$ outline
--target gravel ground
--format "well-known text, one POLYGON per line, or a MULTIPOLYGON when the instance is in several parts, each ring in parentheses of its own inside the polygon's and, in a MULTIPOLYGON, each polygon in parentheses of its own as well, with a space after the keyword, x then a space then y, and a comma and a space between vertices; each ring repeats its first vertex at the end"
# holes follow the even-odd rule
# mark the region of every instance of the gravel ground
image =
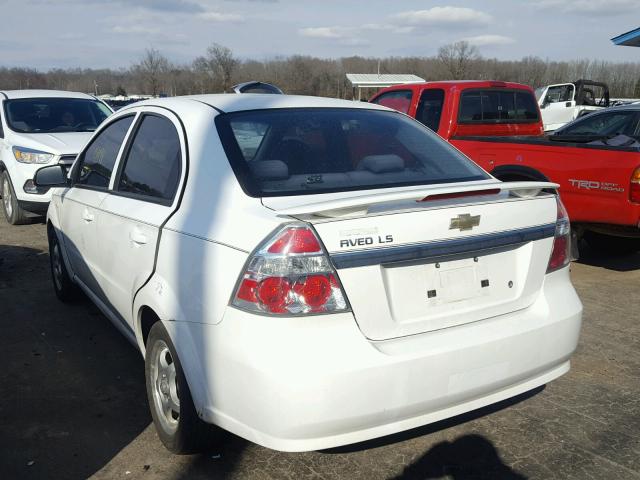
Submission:
POLYGON ((335 450, 297 454, 278 453, 229 435, 222 446, 202 456, 173 456, 163 448, 151 424, 144 387, 143 358, 87 299, 69 307, 57 302, 50 284, 45 226, 39 220, 30 225, 13 228, 0 219, 0 344, 5 364, 0 369, 0 473, 1 479, 76 479, 80 478, 167 479, 243 478, 258 479, 481 479, 640 479, 640 255, 610 258, 587 252, 572 268, 572 278, 585 306, 583 333, 569 374, 543 388, 510 401, 440 423, 366 443, 335 450))

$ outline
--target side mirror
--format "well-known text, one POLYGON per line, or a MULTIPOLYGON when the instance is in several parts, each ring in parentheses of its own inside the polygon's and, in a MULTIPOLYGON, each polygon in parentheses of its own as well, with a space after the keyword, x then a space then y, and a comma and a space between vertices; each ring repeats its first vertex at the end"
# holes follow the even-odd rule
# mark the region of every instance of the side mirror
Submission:
POLYGON ((33 180, 35 185, 39 187, 64 187, 68 185, 68 181, 64 167, 61 165, 51 165, 39 169, 36 172, 33 180))

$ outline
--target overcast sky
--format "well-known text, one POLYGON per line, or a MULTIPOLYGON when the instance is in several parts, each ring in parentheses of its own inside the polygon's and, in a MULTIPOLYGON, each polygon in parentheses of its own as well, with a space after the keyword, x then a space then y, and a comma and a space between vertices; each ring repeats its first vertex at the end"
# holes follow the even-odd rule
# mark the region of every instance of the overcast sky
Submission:
POLYGON ((145 48, 154 46, 175 62, 188 62, 202 54, 212 41, 229 47, 241 58, 265 59, 278 55, 301 54, 332 58, 352 55, 377 56, 434 55, 441 45, 463 39, 475 44, 484 56, 515 60, 528 55, 560 60, 581 58, 623 61, 640 61, 640 48, 616 47, 609 41, 612 37, 640 26, 638 11, 640 0, 461 0, 456 2, 400 0, 124 0, 0 0, 2 31, 0 38, 0 66, 28 66, 43 69, 59 67, 126 67, 139 59, 145 48))

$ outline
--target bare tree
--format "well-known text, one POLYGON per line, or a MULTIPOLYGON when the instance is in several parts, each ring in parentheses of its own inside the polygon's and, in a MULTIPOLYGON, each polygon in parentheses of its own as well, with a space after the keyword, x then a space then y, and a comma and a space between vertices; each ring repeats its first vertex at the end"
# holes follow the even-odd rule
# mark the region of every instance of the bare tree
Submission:
POLYGON ((127 69, 112 69, 59 68, 43 71, 30 68, 10 68, 0 66, 0 89, 50 88, 74 91, 94 92, 96 82, 101 93, 144 93, 182 95, 227 90, 233 81, 259 80, 276 84, 288 93, 301 93, 313 95, 350 97, 351 89, 346 81, 345 73, 375 73, 379 63, 384 73, 412 73, 428 80, 475 78, 518 82, 537 87, 554 83, 571 82, 581 77, 603 82, 609 85, 612 97, 640 98, 640 62, 617 63, 606 60, 578 59, 570 61, 556 61, 534 57, 525 57, 520 60, 501 60, 494 58, 482 58, 472 46, 463 43, 444 46, 436 57, 393 57, 381 58, 349 57, 330 59, 307 56, 280 56, 265 60, 238 61, 229 49, 215 44, 204 55, 189 65, 173 65, 156 49, 147 50, 139 62, 127 69))
POLYGON ((473 62, 481 58, 478 49, 466 41, 459 41, 454 43, 442 46, 438 51, 437 58, 443 65, 452 79, 463 79, 467 78, 470 72, 470 67, 473 62))
POLYGON ((133 73, 141 76, 144 82, 149 87, 149 91, 154 97, 160 93, 161 79, 169 69, 169 62, 166 57, 161 54, 156 48, 150 48, 146 50, 140 62, 132 67, 133 73))
POLYGON ((208 76, 212 84, 221 87, 224 92, 231 86, 233 76, 240 63, 238 59, 233 54, 232 50, 220 44, 212 43, 208 48, 205 56, 196 58, 193 65, 195 70, 208 76))

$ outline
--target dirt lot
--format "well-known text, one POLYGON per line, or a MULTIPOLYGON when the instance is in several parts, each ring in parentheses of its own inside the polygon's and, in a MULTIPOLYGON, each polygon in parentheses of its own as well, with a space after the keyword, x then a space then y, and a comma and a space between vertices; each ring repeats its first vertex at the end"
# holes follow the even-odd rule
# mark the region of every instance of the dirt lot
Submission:
POLYGON ((50 285, 45 227, 42 223, 11 228, 0 218, 0 344, 5 364, 0 370, 0 478, 5 479, 77 478, 172 479, 229 478, 274 479, 379 479, 469 479, 640 479, 640 255, 612 259, 588 253, 573 269, 573 280, 585 305, 584 326, 580 345, 570 373, 546 387, 509 402, 448 421, 367 443, 331 451, 291 454, 274 452, 230 436, 222 447, 205 455, 176 457, 165 451, 152 426, 145 395, 142 357, 87 300, 70 307, 57 302, 50 285))

